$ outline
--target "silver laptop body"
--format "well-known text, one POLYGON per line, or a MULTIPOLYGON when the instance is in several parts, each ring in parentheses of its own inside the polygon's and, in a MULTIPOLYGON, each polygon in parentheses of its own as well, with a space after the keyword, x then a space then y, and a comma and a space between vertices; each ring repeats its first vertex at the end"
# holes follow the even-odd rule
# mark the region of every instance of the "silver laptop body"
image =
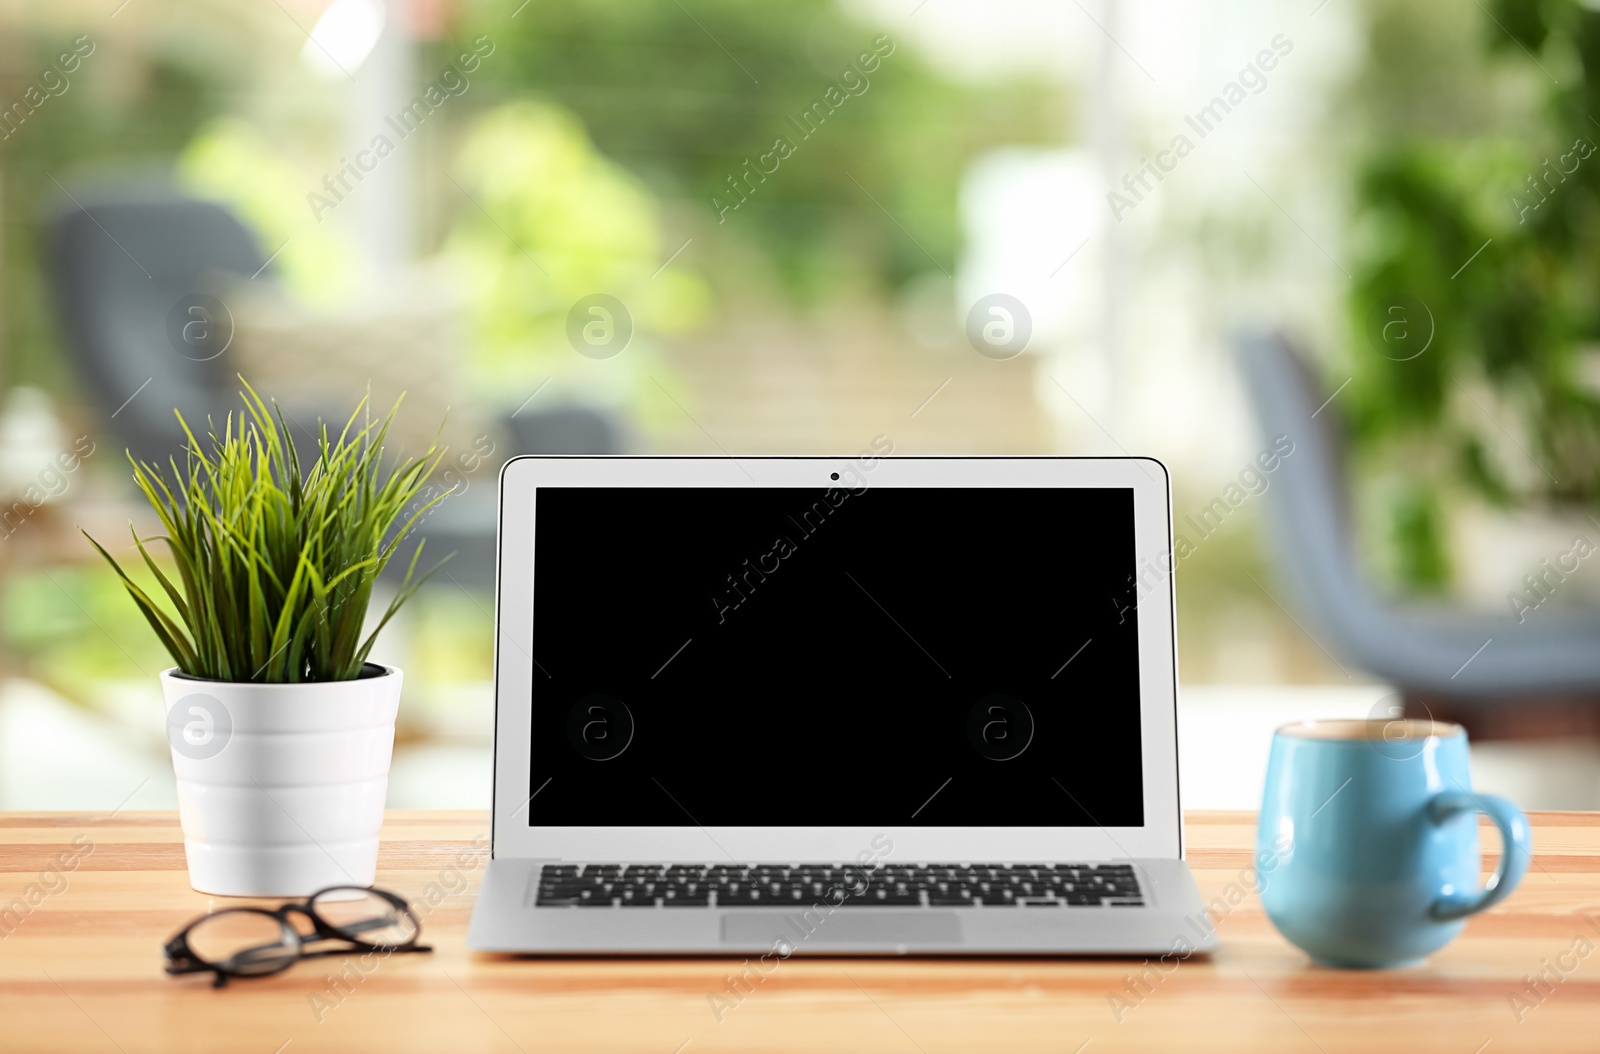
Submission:
POLYGON ((896 458, 885 435, 854 458, 519 457, 501 473, 492 856, 474 910, 468 941, 475 950, 552 955, 707 954, 749 957, 756 967, 796 955, 1139 955, 1177 960, 1215 948, 1213 924, 1184 860, 1178 790, 1170 498, 1165 468, 1151 458, 896 458))

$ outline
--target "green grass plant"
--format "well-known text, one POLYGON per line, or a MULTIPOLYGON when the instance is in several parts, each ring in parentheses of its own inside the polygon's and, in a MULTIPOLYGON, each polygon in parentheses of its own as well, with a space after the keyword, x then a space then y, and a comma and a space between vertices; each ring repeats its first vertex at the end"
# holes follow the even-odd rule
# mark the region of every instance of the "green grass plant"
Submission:
POLYGON ((303 466, 280 407, 267 405, 242 378, 244 410, 202 443, 178 414, 187 440, 181 465, 172 457, 167 470, 132 458, 135 481, 158 516, 166 533, 141 538, 130 523, 134 546, 172 608, 170 612, 132 579, 104 547, 84 533, 109 564, 182 673, 225 682, 287 683, 350 680, 359 676, 378 633, 431 573, 415 576, 423 545, 417 542, 404 576, 374 630, 361 636, 377 578, 426 514, 450 493, 426 484, 444 454, 434 445, 422 456, 384 465, 384 441, 400 402, 380 421, 371 418, 364 398, 336 438, 318 421, 315 459, 303 466), (176 582, 155 563, 146 545, 164 541, 176 564, 176 582))

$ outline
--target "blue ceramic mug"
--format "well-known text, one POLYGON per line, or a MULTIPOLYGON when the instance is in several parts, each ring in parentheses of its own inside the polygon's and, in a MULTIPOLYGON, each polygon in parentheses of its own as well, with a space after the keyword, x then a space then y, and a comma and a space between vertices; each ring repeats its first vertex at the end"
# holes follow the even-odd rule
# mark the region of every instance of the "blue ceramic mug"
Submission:
POLYGON ((1467 736, 1461 726, 1424 720, 1329 720, 1298 723, 1279 728, 1273 738, 1258 833, 1257 862, 1264 910, 1283 936, 1326 966, 1370 968, 1409 965, 1444 946, 1462 930, 1465 918, 1504 899, 1523 877, 1531 858, 1531 839, 1525 815, 1506 799, 1471 792, 1467 736), (1480 865, 1477 814, 1482 811, 1497 824, 1505 847, 1497 870, 1484 888, 1477 888, 1480 865))

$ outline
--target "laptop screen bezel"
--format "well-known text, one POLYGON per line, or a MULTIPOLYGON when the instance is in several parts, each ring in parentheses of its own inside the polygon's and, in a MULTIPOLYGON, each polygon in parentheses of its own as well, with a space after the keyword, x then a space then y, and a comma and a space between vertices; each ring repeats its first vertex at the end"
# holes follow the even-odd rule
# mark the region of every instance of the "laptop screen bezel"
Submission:
MULTIPOLYGON (((1175 641, 1170 483, 1165 467, 1153 458, 1023 457, 779 457, 553 456, 531 455, 510 459, 501 470, 496 600, 493 855, 497 857, 608 861, 721 862, 855 860, 862 852, 880 852, 886 838, 895 860, 1016 861, 1183 857, 1177 750, 1175 641), (1011 487, 1127 487, 1134 492, 1135 566, 1144 572, 1138 602, 1141 749, 1145 823, 1139 827, 873 827, 583 826, 536 826, 527 822, 540 785, 531 769, 530 739, 532 723, 535 506, 539 487, 636 487, 669 489, 773 487, 825 489, 842 485, 829 479, 837 472, 868 487, 1006 488, 1011 487)), ((803 765, 792 777, 807 778, 803 765)))

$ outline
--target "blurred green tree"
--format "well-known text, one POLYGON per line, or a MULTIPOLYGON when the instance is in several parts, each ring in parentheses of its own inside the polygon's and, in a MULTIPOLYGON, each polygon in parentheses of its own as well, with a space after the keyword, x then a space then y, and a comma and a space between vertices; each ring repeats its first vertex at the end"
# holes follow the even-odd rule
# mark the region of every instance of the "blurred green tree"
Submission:
POLYGON ((1413 588, 1442 589, 1452 576, 1443 538, 1444 507, 1465 494, 1505 507, 1592 504, 1600 495, 1600 403, 1591 372, 1600 352, 1600 81, 1600 12, 1577 0, 1491 0, 1463 24, 1458 6, 1423 0, 1413 3, 1369 6, 1369 62, 1354 94, 1373 146, 1357 168, 1356 264, 1349 302, 1355 376, 1346 405, 1357 446, 1367 465, 1404 463, 1406 482, 1389 504, 1389 522, 1400 577, 1413 588), (1433 334, 1425 351, 1384 340, 1386 321, 1402 319, 1433 334), (1423 311, 1396 307, 1401 296, 1422 301, 1423 311))
POLYGON ((551 99, 579 116, 600 152, 631 169, 662 198, 678 205, 678 230, 717 230, 718 238, 698 240, 696 249, 723 288, 758 274, 772 279, 802 305, 845 296, 869 299, 921 272, 952 268, 958 244, 957 194, 962 173, 972 158, 991 146, 1068 141, 1072 108, 1063 87, 1020 75, 997 84, 959 82, 935 69, 906 43, 852 17, 834 0, 793 0, 780 4, 719 0, 643 3, 638 0, 577 0, 529 5, 509 21, 503 3, 474 3, 451 50, 483 32, 501 49, 474 76, 494 92, 551 99), (781 137, 792 147, 737 208, 722 212, 720 204, 738 201, 728 179, 751 186, 745 166, 759 163, 781 137))
POLYGON ((472 120, 451 164, 451 176, 473 200, 458 212, 443 247, 465 278, 475 336, 471 359, 473 376, 487 398, 505 400, 543 375, 560 384, 579 384, 589 399, 626 403, 639 418, 653 421, 672 408, 655 376, 672 374, 658 354, 657 337, 691 328, 702 320, 710 303, 705 283, 695 269, 681 262, 668 269, 661 264, 674 250, 664 239, 660 201, 634 174, 596 150, 581 123, 569 112, 547 102, 527 100, 499 105, 472 120), (617 298, 626 314, 619 319, 608 307, 600 313, 574 306, 597 292, 617 298), (603 346, 590 348, 604 361, 572 354, 586 331, 603 346), (583 327, 602 326, 603 336, 588 328, 572 335, 573 311, 583 327), (626 359, 612 359, 614 340, 629 350, 626 359))

